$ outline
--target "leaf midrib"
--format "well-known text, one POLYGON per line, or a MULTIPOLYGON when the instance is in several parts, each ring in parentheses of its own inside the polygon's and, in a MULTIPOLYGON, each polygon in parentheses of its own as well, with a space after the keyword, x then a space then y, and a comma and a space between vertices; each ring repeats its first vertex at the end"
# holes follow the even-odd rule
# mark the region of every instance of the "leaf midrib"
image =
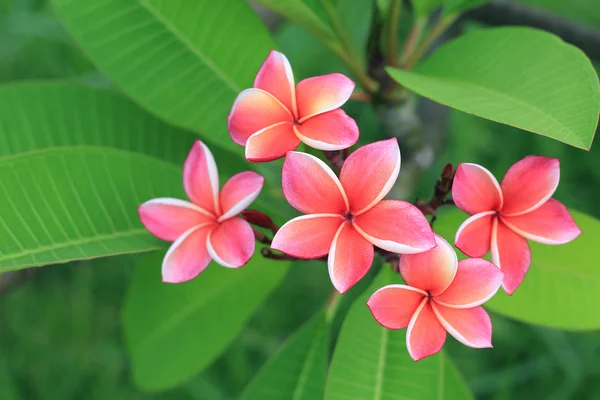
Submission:
POLYGON ((310 368, 314 364, 316 352, 319 345, 319 340, 322 328, 324 327, 319 327, 316 331, 311 341, 311 344, 308 351, 303 363, 302 369, 297 381, 296 389, 294 391, 292 400, 299 400, 304 393, 310 368))
POLYGON ((389 331, 384 328, 379 328, 382 334, 381 338, 380 351, 380 356, 378 361, 375 391, 374 396, 374 400, 381 400, 383 393, 383 382, 384 376, 385 366, 387 355, 387 347, 389 336, 389 331))

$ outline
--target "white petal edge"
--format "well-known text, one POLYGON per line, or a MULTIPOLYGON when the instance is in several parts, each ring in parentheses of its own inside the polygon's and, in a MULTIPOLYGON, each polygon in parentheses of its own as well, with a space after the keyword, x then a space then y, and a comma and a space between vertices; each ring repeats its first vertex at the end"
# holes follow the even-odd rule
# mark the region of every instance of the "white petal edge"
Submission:
POLYGON ((490 342, 490 346, 478 346, 470 342, 463 336, 451 325, 444 319, 437 309, 435 305, 435 301, 432 301, 432 308, 436 316, 441 324, 455 339, 464 344, 470 347, 475 348, 492 348, 491 344, 490 342))
MULTIPOLYGON (((280 227, 278 231, 275 235, 272 240, 271 248, 284 252, 280 248, 274 247, 278 245, 276 244, 278 235, 287 225, 294 223, 300 220, 304 220, 309 219, 326 217, 338 217, 340 220, 340 224, 344 221, 344 217, 338 214, 328 213, 323 213, 321 214, 310 214, 304 215, 294 218, 290 220, 280 227)), ((339 233, 339 228, 334 237, 334 241, 339 233)))
POLYGON ((245 147, 245 155, 246 159, 250 161, 253 160, 263 160, 263 159, 255 157, 250 156, 249 151, 250 147, 249 144, 251 139, 263 133, 267 130, 279 125, 292 123, 289 121, 282 121, 284 122, 279 122, 272 125, 266 127, 256 132, 250 136, 246 142, 245 147))
POLYGON ((560 178, 560 169, 558 172, 558 179, 556 180, 556 184, 552 190, 543 198, 540 201, 529 208, 523 211, 515 213, 508 214, 504 214, 505 216, 510 217, 523 215, 528 213, 537 209, 547 202, 553 195, 557 189, 559 184, 560 178))
POLYGON ((350 147, 345 145, 335 145, 321 141, 309 138, 301 134, 298 130, 294 124, 293 128, 294 132, 299 139, 304 143, 315 149, 326 151, 335 151, 344 149, 350 147))
POLYGON ((478 168, 482 171, 487 174, 492 181, 499 195, 500 199, 500 204, 499 208, 500 210, 503 206, 504 201, 502 191, 500 185, 494 175, 487 169, 477 164, 471 163, 462 163, 462 165, 466 165, 478 168))
POLYGON ((210 241, 212 231, 207 235, 206 242, 207 250, 212 259, 216 262, 222 266, 229 268, 240 268, 226 262, 219 257, 213 247, 210 241))
POLYGON ((539 236, 531 234, 516 227, 508 222, 501 216, 499 217, 506 226, 517 234, 527 239, 535 241, 543 244, 552 245, 558 245, 567 243, 573 240, 561 241, 555 241, 539 236))
MULTIPOLYGON (((294 119, 295 119, 291 111, 280 101, 274 96, 270 93, 262 89, 256 88, 250 88, 242 91, 236 98, 233 104, 230 114, 231 115, 234 113, 235 109, 241 100, 250 93, 258 91, 258 92, 262 92, 267 94, 272 98, 285 110, 289 113, 293 120, 294 119)), ((294 97, 294 105, 295 103, 295 95, 294 97)))
POLYGON ((193 203, 184 200, 173 198, 157 198, 146 201, 140 207, 142 206, 154 204, 164 205, 168 205, 172 206, 185 208, 196 211, 206 216, 216 219, 216 217, 211 213, 207 211, 193 203))
POLYGON ((206 160, 207 168, 212 189, 213 193, 213 199, 215 210, 218 216, 221 212, 219 198, 219 179, 217 166, 211 151, 201 140, 196 141, 201 145, 206 155, 206 160))
POLYGON ((496 211, 484 211, 486 212, 481 212, 473 215, 468 218, 461 224, 457 230, 454 238, 454 242, 457 243, 459 237, 462 232, 468 225, 474 221, 479 219, 485 216, 496 214, 496 211))
POLYGON ((204 223, 206 224, 201 224, 189 229, 180 236, 176 241, 172 243, 164 257, 161 267, 161 274, 163 278, 163 282, 172 283, 178 283, 181 281, 170 281, 164 280, 166 265, 166 261, 170 256, 179 246, 182 242, 194 232, 199 229, 211 224, 212 223, 204 223))
POLYGON ((264 177, 263 180, 263 184, 261 184, 259 188, 242 199, 236 204, 227 212, 218 218, 218 222, 222 222, 238 214, 245 209, 257 198, 261 191, 263 187, 264 183, 264 177))
POLYGON ((430 300, 426 296, 421 302, 414 313, 410 320, 407 328, 406 337, 406 344, 408 352, 412 359, 415 360, 416 358, 413 353, 412 348, 410 344, 410 340, 415 323, 422 310, 426 304, 430 300))
POLYGON ((369 235, 360 228, 357 223, 353 223, 353 226, 357 231, 360 235, 372 244, 384 250, 400 254, 414 254, 421 253, 436 247, 435 245, 429 248, 417 248, 400 243, 395 241, 379 239, 369 235))
POLYGON ((424 295, 424 296, 428 296, 428 293, 425 291, 411 286, 400 284, 392 284, 385 286, 375 291, 371 296, 371 297, 375 295, 377 293, 384 290, 389 289, 403 289, 417 292, 424 295))

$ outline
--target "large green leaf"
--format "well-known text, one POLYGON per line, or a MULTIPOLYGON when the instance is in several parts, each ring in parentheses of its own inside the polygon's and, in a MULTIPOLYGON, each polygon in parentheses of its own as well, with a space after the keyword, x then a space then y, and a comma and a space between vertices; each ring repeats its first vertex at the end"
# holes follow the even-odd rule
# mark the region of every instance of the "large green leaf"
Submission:
POLYGON ((329 374, 325 400, 350 400, 443 399, 471 399, 472 395, 459 372, 444 351, 415 363, 409 356, 406 348, 404 331, 393 331, 383 328, 375 321, 366 305, 366 301, 374 291, 387 284, 401 282, 400 276, 385 268, 380 273, 371 286, 352 306, 345 320, 336 346, 329 374))
POLYGON ((367 43, 369 35, 372 17, 374 9, 374 5, 372 0, 337 0, 337 10, 348 35, 355 52, 360 58, 360 62, 366 66, 367 43))
POLYGON ((268 260, 258 254, 242 269, 229 269, 213 264, 196 279, 182 284, 170 285, 161 282, 160 269, 163 253, 152 253, 139 262, 124 309, 125 338, 132 358, 134 379, 138 385, 147 390, 155 391, 162 390, 181 384, 212 363, 237 335, 253 312, 276 286, 287 270, 288 262, 268 260))
POLYGON ((54 0, 55 10, 75 39, 79 41, 93 61, 130 96, 141 105, 174 124, 200 132, 202 137, 241 153, 241 149, 229 139, 226 119, 236 95, 242 90, 251 86, 256 72, 274 45, 263 25, 244 0, 215 1, 211 0, 100 0, 91 2, 75 0, 54 0))
POLYGON ((472 31, 440 48, 413 72, 390 68, 388 72, 398 82, 421 95, 462 111, 553 138, 579 148, 589 149, 597 126, 600 101, 598 78, 589 60, 580 50, 562 41, 554 35, 534 29, 512 27, 472 31))
MULTIPOLYGON (((532 257, 531 266, 521 285, 511 297, 501 290, 485 305, 488 309, 528 323, 568 330, 589 330, 600 329, 600 269, 597 262, 598 244, 600 240, 600 220, 572 210, 572 215, 583 232, 581 236, 572 242, 564 245, 552 246, 530 242, 532 257)), ((452 244, 455 233, 460 225, 468 216, 457 209, 442 212, 435 224, 435 230, 452 244)), ((466 258, 458 249, 459 258, 466 258)))
POLYGON ((324 313, 321 312, 298 330, 280 349, 257 374, 244 393, 241 399, 248 400, 280 399, 305 400, 317 400, 323 398, 327 368, 328 348, 327 350, 328 332, 324 313))
POLYGON ((459 13, 464 12, 472 8, 478 7, 492 0, 443 0, 444 8, 444 12, 448 14, 459 13))

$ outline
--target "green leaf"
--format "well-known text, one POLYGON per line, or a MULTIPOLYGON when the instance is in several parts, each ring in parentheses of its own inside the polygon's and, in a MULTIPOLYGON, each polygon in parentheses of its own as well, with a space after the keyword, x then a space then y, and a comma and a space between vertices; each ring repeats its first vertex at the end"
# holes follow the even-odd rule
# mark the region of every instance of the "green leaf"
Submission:
POLYGON ((326 389, 325 400, 357 400, 434 399, 469 399, 473 397, 460 374, 448 357, 443 351, 433 356, 421 360, 417 363, 410 358, 405 345, 405 332, 388 330, 382 327, 375 321, 366 305, 366 301, 374 291, 388 284, 401 282, 400 276, 391 272, 388 268, 384 268, 367 291, 353 304, 344 322, 334 353, 326 389))
MULTIPOLYGON (((600 221, 582 213, 571 210, 572 215, 583 232, 579 238, 568 244, 557 246, 544 245, 529 241, 532 254, 531 266, 521 286, 510 296, 500 290, 491 300, 486 303, 485 307, 498 313, 529 323, 554 328, 579 331, 600 329, 600 270, 595 256, 600 238, 600 221)), ((457 209, 441 212, 435 224, 435 230, 452 244, 455 233, 460 225, 469 216, 457 209)), ((458 249, 459 258, 467 258, 458 249)))
POLYGON ((512 27, 472 31, 443 46, 413 72, 389 68, 388 73, 398 82, 421 95, 459 110, 556 139, 579 148, 589 149, 597 126, 600 101, 598 78, 586 56, 578 49, 562 41, 554 35, 534 29, 512 27))
POLYGON ((480 6, 490 1, 491 0, 443 0, 444 9, 444 13, 447 14, 461 13, 473 8, 480 6))
POLYGON ((152 253, 139 262, 124 309, 125 338, 132 358, 134 379, 139 386, 150 391, 159 391, 181 384, 211 364, 217 357, 235 338, 253 312, 277 285, 287 270, 289 263, 265 259, 257 254, 247 265, 240 269, 227 269, 212 263, 198 278, 182 284, 170 285, 161 282, 160 267, 164 253, 152 253))
POLYGON ((373 0, 338 0, 337 5, 337 9, 341 20, 349 36, 350 41, 361 60, 361 63, 366 65, 367 42, 369 35, 371 22, 373 11, 373 0))
POLYGON ((426 17, 442 5, 443 0, 410 0, 416 16, 418 18, 426 17))
POLYGON ((241 153, 243 149, 232 142, 227 131, 226 119, 235 98, 240 91, 251 86, 256 72, 274 45, 265 28, 246 2, 242 0, 221 1, 205 0, 101 0, 92 2, 68 0, 53 0, 55 10, 69 31, 84 48, 92 60, 133 99, 147 109, 174 124, 199 132, 201 137, 241 153))
POLYGON ((247 400, 262 400, 271 398, 301 400, 315 400, 323 397, 328 364, 328 331, 324 313, 320 312, 296 332, 262 368, 244 392, 242 399, 247 400))

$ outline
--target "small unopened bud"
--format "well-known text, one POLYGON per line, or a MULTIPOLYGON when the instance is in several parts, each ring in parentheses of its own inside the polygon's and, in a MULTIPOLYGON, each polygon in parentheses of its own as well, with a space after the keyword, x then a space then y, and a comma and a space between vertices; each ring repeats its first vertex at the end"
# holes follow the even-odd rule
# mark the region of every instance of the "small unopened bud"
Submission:
POLYGON ((443 169, 442 174, 442 179, 447 180, 451 179, 453 175, 453 167, 451 163, 447 163, 443 169))
POLYGON ((244 210, 241 214, 244 219, 251 224, 267 229, 272 230, 276 227, 270 217, 259 211, 255 210, 244 210))

